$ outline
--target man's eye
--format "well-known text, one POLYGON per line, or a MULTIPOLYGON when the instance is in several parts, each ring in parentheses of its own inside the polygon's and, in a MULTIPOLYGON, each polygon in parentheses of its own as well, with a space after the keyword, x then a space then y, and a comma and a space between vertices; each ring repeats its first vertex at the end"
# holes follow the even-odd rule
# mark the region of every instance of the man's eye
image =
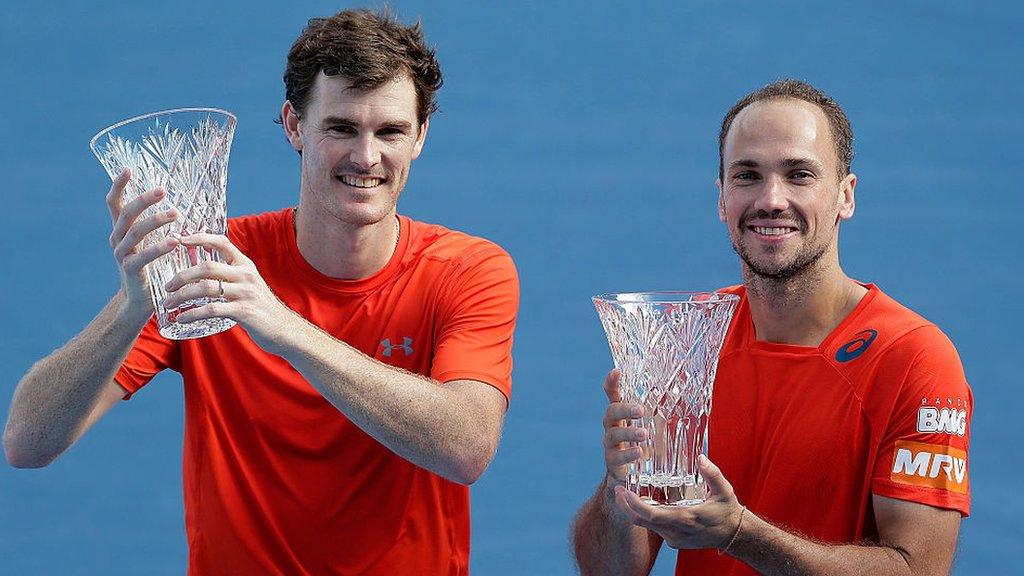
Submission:
POLYGON ((741 172, 734 175, 734 179, 739 180, 757 180, 758 176, 755 172, 745 171, 746 172, 741 172))
POLYGON ((805 170, 801 170, 793 173, 791 177, 795 179, 810 179, 815 176, 810 172, 805 170))
POLYGON ((333 133, 344 134, 354 134, 355 130, 350 126, 338 125, 328 127, 328 131, 333 133))
POLYGON ((402 131, 397 128, 385 128, 378 131, 378 135, 385 137, 396 137, 401 135, 402 131))

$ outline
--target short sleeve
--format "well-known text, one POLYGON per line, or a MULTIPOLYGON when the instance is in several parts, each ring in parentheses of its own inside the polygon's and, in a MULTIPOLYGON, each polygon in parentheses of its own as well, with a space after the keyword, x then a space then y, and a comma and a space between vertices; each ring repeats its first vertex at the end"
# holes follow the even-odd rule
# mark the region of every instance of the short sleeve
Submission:
POLYGON ((128 399, 151 380, 154 376, 164 369, 169 368, 180 371, 180 350, 177 342, 163 337, 159 333, 155 315, 145 326, 119 369, 115 375, 114 379, 126 392, 124 399, 128 399))
POLYGON ((957 510, 965 517, 969 514, 970 504, 968 455, 973 396, 965 377, 960 359, 953 345, 937 327, 931 325, 916 329, 895 342, 882 361, 880 375, 900 390, 879 448, 872 479, 872 492, 877 495, 917 502, 941 508, 957 510))
POLYGON ((495 387, 509 399, 511 390, 512 354, 513 336, 519 300, 519 285, 514 263, 508 254, 495 245, 488 242, 486 246, 461 260, 446 278, 437 312, 438 327, 435 331, 435 346, 430 377, 442 382, 467 379, 480 381, 495 387))

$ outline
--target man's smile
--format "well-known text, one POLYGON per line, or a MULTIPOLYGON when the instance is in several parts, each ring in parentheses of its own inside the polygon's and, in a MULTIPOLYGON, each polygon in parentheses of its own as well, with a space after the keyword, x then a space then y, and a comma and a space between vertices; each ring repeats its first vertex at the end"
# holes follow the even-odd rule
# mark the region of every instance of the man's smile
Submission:
POLYGON ((385 179, 377 177, 363 177, 348 175, 341 175, 336 178, 348 186, 365 189, 376 187, 384 183, 385 179))
POLYGON ((785 239, 798 234, 801 232, 801 226, 797 223, 788 219, 779 219, 751 218, 743 223, 741 227, 742 230, 753 233, 757 238, 769 241, 776 241, 785 239))
POLYGON ((778 238, 785 237, 798 232, 798 228, 787 226, 746 226, 747 230, 754 232, 757 236, 763 236, 773 238, 778 238))

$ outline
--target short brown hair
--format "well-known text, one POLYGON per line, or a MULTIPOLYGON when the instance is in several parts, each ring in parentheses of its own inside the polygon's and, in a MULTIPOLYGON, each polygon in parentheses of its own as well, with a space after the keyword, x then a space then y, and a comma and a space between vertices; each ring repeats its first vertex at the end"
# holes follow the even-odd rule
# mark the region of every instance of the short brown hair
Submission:
POLYGON ((435 94, 442 84, 442 75, 434 50, 425 43, 420 22, 406 27, 387 10, 376 12, 363 9, 342 11, 330 17, 311 19, 289 51, 284 78, 287 99, 300 117, 305 110, 320 71, 329 76, 339 75, 351 81, 354 88, 372 89, 403 74, 408 74, 414 84, 417 97, 417 118, 421 125, 437 110, 435 94))
POLYGON ((736 116, 749 105, 760 101, 784 98, 792 98, 808 102, 819 107, 827 117, 840 172, 839 177, 843 178, 850 173, 853 158, 852 143, 853 139, 852 130, 848 119, 840 105, 829 96, 806 82, 792 79, 782 79, 771 83, 743 97, 728 111, 723 120, 719 136, 719 149, 720 163, 719 178, 724 180, 724 145, 729 130, 736 116))

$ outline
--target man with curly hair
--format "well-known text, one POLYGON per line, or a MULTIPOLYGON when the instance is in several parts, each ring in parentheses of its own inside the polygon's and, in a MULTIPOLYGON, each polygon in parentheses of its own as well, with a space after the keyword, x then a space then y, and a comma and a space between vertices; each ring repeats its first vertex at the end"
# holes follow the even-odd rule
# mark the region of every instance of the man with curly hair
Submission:
POLYGON ((198 234, 140 248, 141 237, 178 217, 173 210, 139 218, 167 192, 157 188, 122 206, 121 193, 132 175, 126 170, 107 194, 113 225, 111 245, 120 270, 122 288, 86 330, 29 370, 17 387, 4 437, 7 458, 17 467, 44 467, 66 449, 119 400, 129 398, 166 367, 183 374, 186 411, 184 483, 190 574, 467 574, 469 550, 469 486, 486 470, 496 450, 511 387, 511 347, 518 302, 518 280, 509 254, 491 242, 398 215, 395 209, 414 161, 422 151, 442 78, 433 50, 426 45, 419 25, 405 26, 386 13, 350 10, 311 20, 288 54, 281 122, 289 144, 301 155, 299 204, 276 212, 231 219, 227 236, 198 234), (180 246, 215 249, 225 261, 188 268, 169 281, 168 309, 197 297, 224 299, 180 313, 178 323, 223 316, 238 322, 235 328, 203 339, 172 341, 157 333, 143 266, 180 246))

